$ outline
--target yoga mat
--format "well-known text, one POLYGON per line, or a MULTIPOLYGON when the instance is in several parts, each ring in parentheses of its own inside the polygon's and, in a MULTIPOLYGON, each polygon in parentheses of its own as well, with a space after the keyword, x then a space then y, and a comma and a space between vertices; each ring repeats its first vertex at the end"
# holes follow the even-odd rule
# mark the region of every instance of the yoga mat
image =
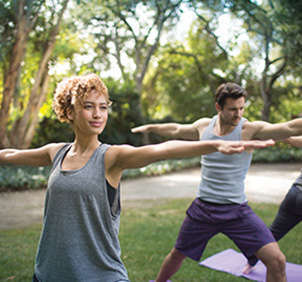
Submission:
MULTIPOLYGON (((221 271, 226 272, 238 277, 240 276, 252 280, 261 282, 265 280, 266 272, 266 268, 260 260, 249 274, 243 274, 242 271, 247 263, 247 261, 243 254, 236 251, 232 249, 227 249, 208 258, 204 260, 199 263, 201 265, 212 269, 221 271)), ((295 264, 291 263, 286 263, 287 282, 302 282, 302 265, 295 264)))

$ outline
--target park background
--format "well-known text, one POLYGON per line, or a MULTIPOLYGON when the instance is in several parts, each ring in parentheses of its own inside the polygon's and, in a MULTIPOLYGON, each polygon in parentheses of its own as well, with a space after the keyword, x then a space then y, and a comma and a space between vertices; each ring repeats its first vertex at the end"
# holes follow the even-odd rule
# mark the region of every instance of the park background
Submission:
MULTIPOLYGON (((215 115, 214 92, 218 85, 227 81, 233 81, 245 87, 249 94, 244 116, 251 120, 262 120, 272 122, 282 122, 300 116, 302 112, 301 86, 302 56, 302 2, 294 0, 140 0, 0 0, 0 148, 32 148, 51 142, 70 142, 73 138, 69 125, 57 122, 51 106, 55 86, 65 77, 96 72, 107 84, 113 104, 107 127, 99 139, 104 143, 142 145, 166 140, 154 135, 131 134, 130 129, 143 123, 164 122, 189 123, 199 118, 215 115)), ((162 260, 173 244, 186 207, 191 199, 152 202, 152 208, 135 208, 124 211, 121 224, 121 241, 124 259, 132 281, 147 281, 155 276, 162 260)), ((32 274, 35 251, 41 228, 40 224, 24 228, 0 231, 0 281, 29 281, 32 274)), ((33 168, 2 166, 0 170, 0 192, 45 188, 49 168, 33 168)), ((275 147, 254 152, 253 162, 293 162, 302 160, 302 151, 279 142, 275 147)), ((200 164, 198 159, 168 161, 150 166, 142 170, 125 171, 124 178, 159 174, 200 164)), ((299 226, 288 235, 288 240, 281 241, 281 247, 291 262, 302 263, 300 247, 293 248, 293 242, 300 242, 302 231, 299 226)), ((175 281, 200 281, 199 272, 194 262, 188 261, 175 281)), ((278 205, 252 203, 252 207, 269 225, 277 211, 278 205)), ((234 247, 227 238, 220 236, 213 240, 207 249, 205 257, 229 247, 234 247)), ((240 281, 242 280, 212 271, 201 270, 203 281, 240 281)), ((147 201, 140 201, 140 206, 149 206, 147 201)))
MULTIPOLYGON (((190 123, 201 117, 208 117, 215 114, 214 99, 215 90, 219 84, 228 81, 236 82, 246 88, 249 94, 245 114, 248 119, 281 122, 300 116, 302 112, 301 85, 302 57, 302 1, 260 0, 209 0, 205 1, 183 0, 140 1, 130 0, 108 0, 104 1, 88 0, 22 0, 14 1, 0 0, 0 147, 30 148, 40 146, 50 142, 70 142, 73 138, 69 125, 61 123, 57 120, 51 107, 53 95, 57 83, 66 77, 93 72, 99 74, 108 87, 113 104, 107 127, 100 137, 102 142, 112 144, 131 144, 136 146, 165 140, 154 135, 131 134, 130 129, 141 124, 156 122, 171 122, 190 123)), ((46 181, 48 169, 30 169, 3 167, 0 173, 0 186, 3 191, 12 188, 39 187, 46 181)), ((253 161, 271 162, 302 160, 301 151, 281 143, 276 146, 254 155, 253 161)), ((169 162, 155 169, 146 169, 133 173, 158 173, 188 165, 178 161, 176 165, 169 162)), ((188 163, 196 165, 199 161, 193 160, 188 163)))

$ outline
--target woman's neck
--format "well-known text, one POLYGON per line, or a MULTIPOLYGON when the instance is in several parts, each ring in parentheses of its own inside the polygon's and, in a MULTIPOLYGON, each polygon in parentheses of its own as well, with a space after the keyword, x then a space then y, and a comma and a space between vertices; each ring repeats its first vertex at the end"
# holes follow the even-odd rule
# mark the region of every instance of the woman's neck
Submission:
POLYGON ((83 153, 91 151, 94 151, 101 143, 96 136, 96 138, 80 138, 76 136, 72 146, 72 151, 74 152, 83 153))

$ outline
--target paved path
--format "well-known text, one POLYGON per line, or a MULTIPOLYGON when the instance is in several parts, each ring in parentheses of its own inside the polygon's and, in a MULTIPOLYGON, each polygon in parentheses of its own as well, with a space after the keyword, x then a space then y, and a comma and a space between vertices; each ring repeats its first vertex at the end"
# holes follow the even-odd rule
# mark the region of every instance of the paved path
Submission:
MULTIPOLYGON (((200 168, 187 169, 180 172, 172 173, 166 175, 153 177, 146 177, 122 181, 122 204, 124 207, 138 205, 152 205, 152 201, 141 201, 144 200, 158 200, 168 198, 195 198, 200 178, 200 168)), ((267 202, 280 203, 280 202, 290 187, 292 183, 299 174, 302 167, 302 163, 297 163, 293 164, 262 164, 252 165, 248 173, 246 181, 246 193, 249 201, 260 202, 267 202)), ((0 193, 0 229, 7 229, 23 227, 36 222, 41 222, 42 218, 45 192, 45 190, 39 191, 31 191, 4 193, 0 193)))

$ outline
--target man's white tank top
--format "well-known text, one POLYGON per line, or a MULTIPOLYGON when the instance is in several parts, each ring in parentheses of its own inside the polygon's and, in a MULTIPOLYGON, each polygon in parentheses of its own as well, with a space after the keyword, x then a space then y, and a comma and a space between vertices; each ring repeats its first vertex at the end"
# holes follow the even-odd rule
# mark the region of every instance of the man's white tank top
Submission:
MULTIPOLYGON (((215 203, 224 204, 237 203, 238 205, 247 201, 244 189, 244 183, 246 175, 252 159, 252 153, 244 152, 236 154, 228 155, 217 152, 201 156, 202 175, 198 193, 198 197, 202 200, 215 203)), ((247 119, 243 118, 242 119, 232 132, 224 136, 218 136, 213 133, 214 128, 218 115, 214 116, 209 125, 205 130, 200 140, 215 140, 236 141, 240 141, 241 139, 242 126, 247 119)))

